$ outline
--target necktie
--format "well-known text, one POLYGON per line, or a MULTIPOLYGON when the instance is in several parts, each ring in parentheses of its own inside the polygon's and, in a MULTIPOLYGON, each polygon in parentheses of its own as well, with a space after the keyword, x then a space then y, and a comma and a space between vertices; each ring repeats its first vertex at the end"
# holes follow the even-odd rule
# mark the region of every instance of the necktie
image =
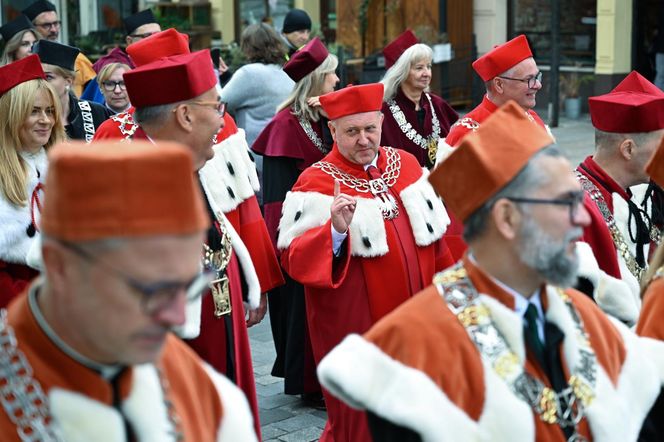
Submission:
POLYGON ((544 369, 546 370, 544 354, 544 345, 539 335, 537 324, 538 314, 536 306, 530 302, 526 311, 524 317, 526 323, 524 329, 524 336, 529 349, 533 352, 544 369))
POLYGON ((377 167, 373 165, 371 165, 366 169, 368 176, 372 179, 377 179, 381 178, 381 174, 377 167))

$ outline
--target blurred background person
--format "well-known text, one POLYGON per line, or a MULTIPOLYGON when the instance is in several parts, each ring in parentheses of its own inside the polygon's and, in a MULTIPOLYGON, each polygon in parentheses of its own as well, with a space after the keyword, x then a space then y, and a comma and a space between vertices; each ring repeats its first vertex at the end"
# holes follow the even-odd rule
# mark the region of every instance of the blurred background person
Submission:
POLYGON ((46 40, 40 40, 33 48, 34 53, 39 56, 48 82, 52 85, 59 99, 63 117, 64 125, 67 136, 71 139, 78 139, 91 141, 97 128, 114 112, 96 103, 80 100, 73 94, 72 87, 75 77, 75 60, 80 52, 77 48, 46 40))
POLYGON ((281 35, 287 46, 288 52, 288 57, 292 56, 297 50, 305 45, 308 41, 310 36, 312 25, 311 19, 305 10, 297 9, 291 9, 286 15, 283 23, 281 35))
POLYGON ((39 33, 32 27, 32 24, 25 15, 20 15, 15 19, 0 27, 0 33, 4 42, 4 47, 2 55, 0 59, 0 65, 5 65, 26 57, 32 53, 32 46, 40 37, 39 33))
POLYGON ((130 66, 122 63, 110 63, 103 67, 97 76, 96 81, 103 95, 105 106, 115 114, 123 112, 131 107, 129 97, 126 91, 126 87, 123 78, 123 74, 131 70, 130 66))
MULTIPOLYGON (((318 96, 332 92, 339 81, 335 71, 338 65, 337 57, 329 53, 319 38, 315 38, 293 55, 283 69, 295 83, 295 88, 288 98, 279 107, 277 114, 261 133, 252 146, 253 151, 263 156, 264 217, 276 251, 277 230, 286 193, 291 190, 301 172, 315 162, 321 160, 332 148, 333 140, 327 124, 328 119, 318 100, 318 96)), ((287 284, 268 292, 268 303, 272 331, 277 355, 271 374, 285 379, 285 394, 300 394, 308 406, 323 407, 322 394, 315 373, 315 364, 308 334, 303 286, 284 273, 287 284)))
MULTIPOLYGON (((61 22, 54 4, 45 0, 37 0, 21 11, 27 16, 43 39, 46 39, 54 42, 59 41, 61 25, 61 22)), ((76 59, 74 71, 76 75, 72 86, 74 94, 78 97, 81 95, 87 83, 94 78, 96 74, 92 67, 92 63, 83 53, 79 53, 76 59)))
MULTIPOLYGON (((278 34, 269 24, 259 23, 247 27, 242 33, 240 47, 246 58, 248 63, 237 70, 221 92, 221 100, 227 103, 227 109, 235 118, 237 126, 245 130, 248 145, 251 146, 259 134, 273 117, 279 104, 286 100, 293 89, 294 83, 282 69, 285 58, 286 48, 278 34)), ((256 166, 260 178, 262 175, 262 157, 256 157, 256 166)), ((262 195, 259 194, 259 201, 262 205, 262 195)))
POLYGON ((42 192, 47 166, 46 149, 65 139, 58 97, 45 78, 39 59, 35 54, 0 68, 0 114, 5 122, 0 127, 0 225, 2 229, 0 236, 0 308, 6 307, 11 300, 22 291, 38 273, 36 269, 28 265, 31 247, 37 247, 37 241, 42 192))
POLYGON ((381 145, 390 146, 404 150, 414 155, 421 165, 431 169, 435 162, 439 139, 446 137, 452 124, 458 120, 458 115, 447 102, 440 97, 430 92, 430 85, 432 77, 432 50, 429 46, 419 43, 412 31, 407 30, 383 49, 387 71, 382 81, 385 87, 384 101, 382 111, 385 116, 382 126, 381 145))

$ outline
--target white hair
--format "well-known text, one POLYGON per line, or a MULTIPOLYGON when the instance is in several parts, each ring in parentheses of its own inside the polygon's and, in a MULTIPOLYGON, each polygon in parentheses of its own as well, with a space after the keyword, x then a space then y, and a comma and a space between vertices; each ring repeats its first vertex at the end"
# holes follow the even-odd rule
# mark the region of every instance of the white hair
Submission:
POLYGON ((386 73, 381 82, 384 86, 384 101, 391 100, 396 94, 402 82, 407 79, 412 65, 425 60, 431 61, 433 56, 433 51, 429 46, 420 43, 409 47, 398 59, 395 63, 386 73))

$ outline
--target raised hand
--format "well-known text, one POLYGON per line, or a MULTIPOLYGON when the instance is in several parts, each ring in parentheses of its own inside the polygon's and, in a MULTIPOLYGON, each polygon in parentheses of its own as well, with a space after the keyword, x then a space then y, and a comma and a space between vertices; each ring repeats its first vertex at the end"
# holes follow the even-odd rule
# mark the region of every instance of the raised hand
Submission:
POLYGON ((331 207, 331 218, 332 224, 335 230, 340 233, 346 233, 353 218, 356 206, 356 199, 340 192, 340 182, 335 180, 334 189, 334 198, 331 207))

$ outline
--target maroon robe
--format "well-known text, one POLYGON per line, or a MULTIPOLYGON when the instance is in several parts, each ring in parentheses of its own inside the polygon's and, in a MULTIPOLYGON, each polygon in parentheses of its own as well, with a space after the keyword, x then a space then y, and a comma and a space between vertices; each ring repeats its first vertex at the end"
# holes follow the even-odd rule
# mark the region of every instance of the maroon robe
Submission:
MULTIPOLYGON (((263 208, 265 221, 276 252, 279 253, 276 245, 283 201, 304 169, 323 158, 325 153, 313 143, 289 107, 278 112, 253 143, 252 150, 263 156, 263 208)), ((284 378, 284 390, 286 394, 296 394, 320 392, 306 318, 304 287, 284 272, 286 284, 268 292, 270 318, 275 349, 277 354, 272 371, 273 376, 284 378)), ((316 136, 324 144, 322 149, 328 153, 330 146, 325 145, 326 120, 321 119, 317 122, 309 122, 316 136)))
MULTIPOLYGON (((438 138, 446 138, 450 128, 458 119, 458 115, 447 102, 440 97, 429 92, 433 109, 424 93, 420 96, 419 105, 424 112, 424 124, 420 125, 414 102, 405 96, 399 87, 394 100, 403 113, 406 119, 416 131, 426 139, 432 135, 433 131, 432 115, 434 111, 439 121, 440 131, 438 138)), ((414 155, 418 160, 421 166, 430 168, 434 165, 429 161, 428 151, 408 138, 395 119, 388 103, 384 102, 381 109, 384 116, 381 138, 381 145, 402 149, 414 155)))

